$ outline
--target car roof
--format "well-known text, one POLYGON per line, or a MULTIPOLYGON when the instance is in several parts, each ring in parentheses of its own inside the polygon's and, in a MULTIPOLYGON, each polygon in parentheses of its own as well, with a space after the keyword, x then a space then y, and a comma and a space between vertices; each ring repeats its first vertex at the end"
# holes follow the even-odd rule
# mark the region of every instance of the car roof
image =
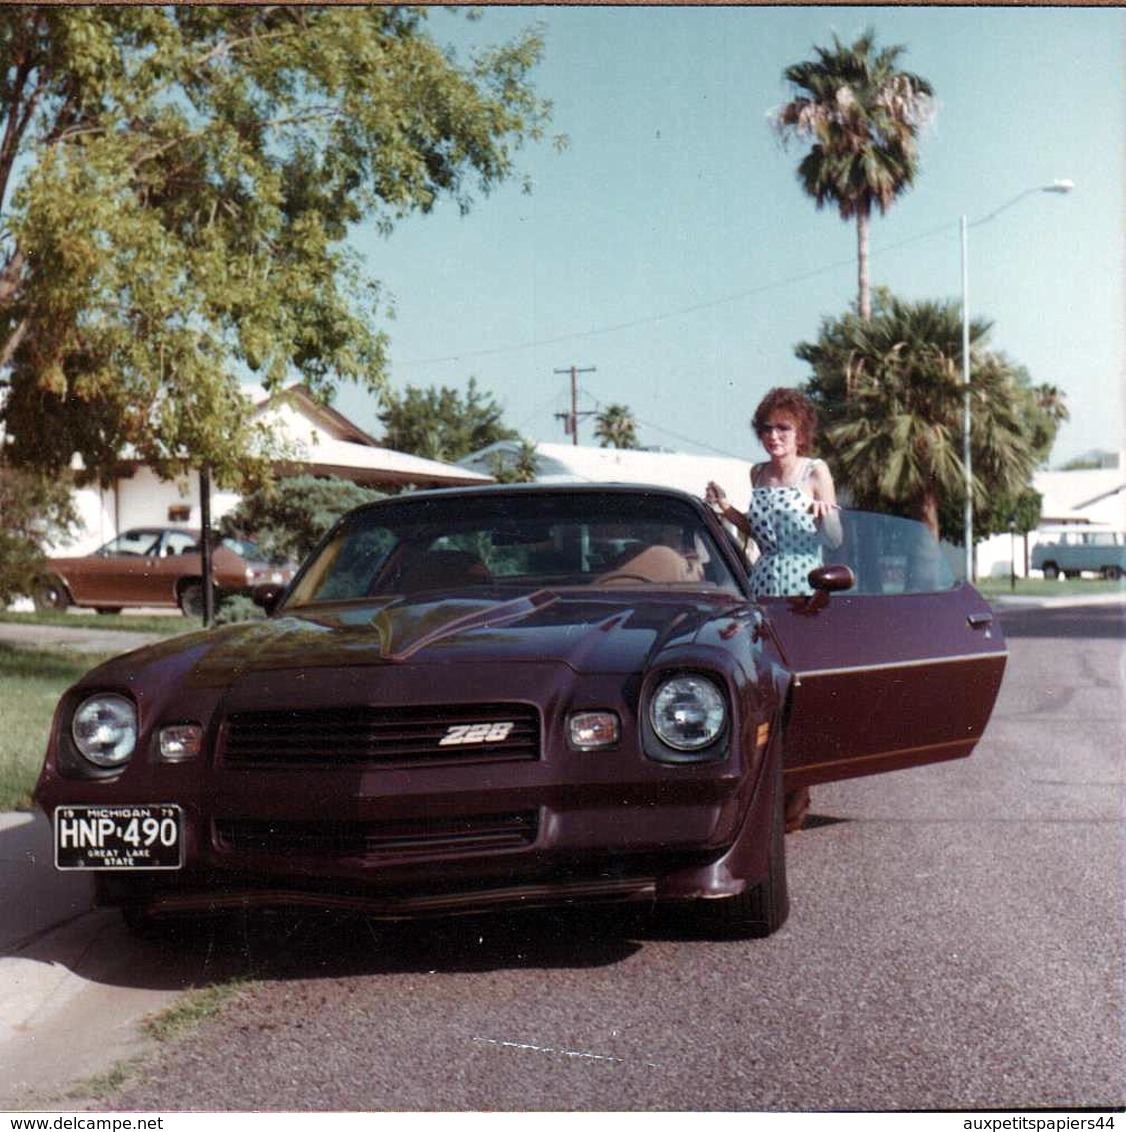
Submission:
POLYGON ((361 505, 357 510, 403 504, 418 500, 431 500, 457 498, 489 498, 508 495, 518 497, 526 495, 539 496, 571 496, 583 494, 642 495, 658 495, 690 502, 704 507, 700 497, 684 490, 657 484, 582 481, 573 483, 526 483, 456 486, 409 492, 361 505))

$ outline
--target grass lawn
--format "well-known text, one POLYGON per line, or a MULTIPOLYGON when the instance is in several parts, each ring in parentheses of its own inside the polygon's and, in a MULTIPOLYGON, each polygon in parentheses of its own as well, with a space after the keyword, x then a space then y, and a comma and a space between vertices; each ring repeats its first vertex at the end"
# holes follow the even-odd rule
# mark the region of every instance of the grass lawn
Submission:
POLYGON ((1118 594, 1126 594, 1126 585, 1121 581, 1113 581, 1094 578, 1087 579, 1049 580, 1037 577, 1016 579, 1015 589, 1008 577, 1002 578, 980 578, 976 585, 980 592, 988 598, 1010 595, 1032 597, 1073 597, 1118 594))
POLYGON ((0 643, 0 811, 10 811, 27 807, 44 756, 55 705, 65 689, 105 657, 48 650, 17 648, 0 643))

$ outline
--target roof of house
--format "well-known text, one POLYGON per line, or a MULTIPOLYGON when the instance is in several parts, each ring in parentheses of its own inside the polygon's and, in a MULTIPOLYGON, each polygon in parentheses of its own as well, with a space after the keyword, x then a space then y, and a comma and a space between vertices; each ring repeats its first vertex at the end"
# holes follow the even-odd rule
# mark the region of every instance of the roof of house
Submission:
POLYGON ((1126 516, 1126 481, 1122 467, 1037 472, 1032 485, 1043 496, 1042 523, 1110 522, 1115 525, 1122 525, 1122 518, 1126 516))
POLYGON ((303 473, 338 476, 366 486, 443 486, 492 482, 493 477, 486 473, 385 448, 339 412, 318 402, 304 386, 293 386, 259 403, 255 414, 267 418, 280 442, 281 452, 274 464, 281 473, 290 475, 303 473))
POLYGON ((256 415, 261 415, 283 403, 288 404, 309 419, 323 431, 337 440, 379 447, 378 440, 360 428, 342 413, 318 400, 305 384, 295 384, 261 401, 255 407, 256 415))
MULTIPOLYGON (((593 447, 540 442, 535 445, 537 483, 606 482, 651 484, 677 488, 701 496, 709 480, 714 480, 723 486, 733 506, 745 509, 750 497, 750 462, 732 457, 704 456, 687 453, 593 447)), ((493 459, 498 457, 511 464, 522 446, 518 441, 500 441, 459 461, 463 467, 475 470, 491 469, 493 459)))

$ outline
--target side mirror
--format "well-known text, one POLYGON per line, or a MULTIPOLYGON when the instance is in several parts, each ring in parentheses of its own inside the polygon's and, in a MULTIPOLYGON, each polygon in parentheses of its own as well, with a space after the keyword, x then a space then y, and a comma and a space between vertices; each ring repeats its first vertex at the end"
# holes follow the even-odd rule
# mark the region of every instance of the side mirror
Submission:
POLYGON ((809 572, 808 581, 815 591, 812 596, 794 597, 790 599, 790 606, 793 612, 806 616, 815 615, 828 604, 830 593, 844 591, 852 588, 856 581, 854 573, 848 566, 837 564, 818 567, 809 572))
POLYGON ((274 614, 285 592, 286 587, 279 584, 270 584, 258 589, 255 599, 268 615, 274 614))
POLYGON ((844 591, 853 588, 856 583, 855 575, 851 568, 845 565, 835 564, 818 567, 811 571, 808 576, 808 580, 811 586, 817 591, 825 594, 844 591))

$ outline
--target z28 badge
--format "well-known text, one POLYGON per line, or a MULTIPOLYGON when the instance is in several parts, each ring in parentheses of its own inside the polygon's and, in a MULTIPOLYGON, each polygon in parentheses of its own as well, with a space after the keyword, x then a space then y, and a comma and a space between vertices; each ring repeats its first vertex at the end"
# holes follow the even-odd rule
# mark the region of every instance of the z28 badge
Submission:
POLYGON ((514 728, 515 723, 510 721, 484 723, 465 725, 454 725, 449 728, 446 734, 439 742, 439 746, 463 745, 504 741, 514 728))

